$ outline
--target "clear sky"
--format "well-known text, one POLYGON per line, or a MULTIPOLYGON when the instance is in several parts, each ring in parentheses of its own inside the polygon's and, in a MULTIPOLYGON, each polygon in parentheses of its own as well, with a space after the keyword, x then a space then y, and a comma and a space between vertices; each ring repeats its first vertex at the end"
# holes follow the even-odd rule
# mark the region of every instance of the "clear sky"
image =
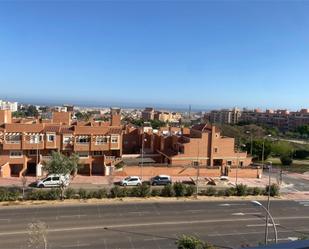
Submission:
POLYGON ((37 102, 61 102, 77 104, 82 103, 94 105, 155 105, 184 107, 190 104, 194 107, 272 107, 296 109, 302 107, 309 107, 309 1, 161 1, 128 1, 33 1, 0 2, 0 98, 37 102))

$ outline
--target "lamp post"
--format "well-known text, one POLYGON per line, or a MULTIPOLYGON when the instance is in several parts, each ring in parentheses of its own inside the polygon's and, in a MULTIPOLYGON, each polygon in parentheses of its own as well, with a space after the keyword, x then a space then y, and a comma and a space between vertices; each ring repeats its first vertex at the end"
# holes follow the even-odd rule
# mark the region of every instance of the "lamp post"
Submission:
POLYGON ((237 152, 237 157, 236 172, 236 177, 235 184, 237 187, 238 181, 238 173, 239 159, 239 148, 243 147, 247 147, 245 146, 247 145, 243 144, 239 146, 237 152))
MULTIPOLYGON (((269 213, 270 209, 270 197, 271 181, 271 174, 272 166, 272 162, 269 162, 269 167, 268 165, 269 172, 269 176, 268 191, 267 208, 268 213, 269 213)), ((268 235, 268 215, 266 217, 265 237, 265 241, 267 245, 268 235)))
POLYGON ((145 140, 144 135, 144 131, 143 129, 142 142, 142 151, 141 160, 142 158, 141 165, 141 173, 140 171, 141 175, 141 182, 143 178, 143 168, 144 154, 144 138, 145 140))
POLYGON ((252 157, 253 151, 253 140, 252 131, 251 130, 247 130, 246 133, 246 134, 250 134, 250 154, 252 157))
MULTIPOLYGON (((275 237, 275 243, 277 243, 278 239, 278 235, 276 225, 273 218, 268 209, 267 209, 258 201, 252 201, 251 203, 255 206, 257 206, 263 208, 266 212, 267 213, 266 217, 270 217, 271 221, 273 225, 275 237)), ((265 245, 267 245, 268 236, 265 241, 265 245)), ((266 227, 268 227, 268 221, 266 224, 266 227)))

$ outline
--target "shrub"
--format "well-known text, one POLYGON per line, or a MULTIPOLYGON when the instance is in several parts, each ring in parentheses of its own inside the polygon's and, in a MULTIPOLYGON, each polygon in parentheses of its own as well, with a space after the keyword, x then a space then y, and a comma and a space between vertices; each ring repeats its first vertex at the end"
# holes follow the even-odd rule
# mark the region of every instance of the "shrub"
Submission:
POLYGON ((235 188, 231 187, 232 188, 227 188, 225 191, 225 196, 229 196, 227 197, 232 196, 236 195, 236 191, 235 188))
POLYGON ((192 196, 195 192, 195 187, 191 185, 187 185, 185 191, 186 191, 185 196, 192 196))
POLYGON ((95 192, 95 198, 100 199, 106 198, 108 196, 107 191, 107 190, 103 188, 104 189, 100 189, 95 192))
POLYGON ((205 189, 207 190, 203 190, 201 191, 202 195, 208 196, 212 196, 216 195, 216 191, 217 192, 215 188, 213 187, 209 187, 207 188, 205 189))
POLYGON ((151 196, 155 197, 156 196, 160 196, 161 190, 156 188, 153 188, 151 191, 151 196))
POLYGON ((171 197, 175 196, 175 193, 171 184, 166 184, 168 185, 165 185, 163 189, 161 191, 161 196, 166 197, 171 197))
POLYGON ((236 186, 236 192, 237 196, 246 196, 247 194, 247 189, 248 189, 246 185, 240 184, 236 186))
POLYGON ((149 197, 150 195, 150 190, 151 192, 150 187, 148 184, 144 184, 144 182, 142 185, 138 186, 138 187, 140 191, 140 197, 149 197))
MULTIPOLYGON (((279 185, 275 184, 271 184, 273 185, 270 185, 270 196, 274 197, 275 196, 279 196, 279 189, 280 191, 279 185)), ((269 185, 267 185, 265 189, 265 195, 268 195, 269 187, 269 185)))
POLYGON ((301 150, 297 150, 294 152, 294 156, 293 157, 297 159, 306 159, 309 155, 309 151, 304 149, 299 149, 301 150))
POLYGON ((222 189, 221 189, 217 191, 216 196, 225 196, 226 195, 226 191, 222 189))
POLYGON ((52 189, 48 191, 46 191, 45 200, 56 200, 60 199, 60 193, 61 193, 60 189, 52 189))
POLYGON ((33 191, 27 194, 27 199, 30 200, 42 200, 46 199, 46 191, 42 190, 36 190, 34 191, 33 191))
MULTIPOLYGON (((90 191, 86 191, 86 198, 89 199, 96 198, 96 190, 88 190, 90 191)), ((84 197, 83 199, 85 199, 84 197)))
POLYGON ((215 247, 210 244, 209 244, 206 242, 204 242, 197 238, 192 236, 186 236, 184 235, 178 239, 176 243, 178 249, 215 249, 215 247))
POLYGON ((20 192, 16 189, 10 189, 4 188, 0 188, 0 202, 3 201, 14 201, 18 200, 19 196, 20 196, 20 192))
POLYGON ((282 165, 289 166, 291 165, 293 161, 290 156, 286 155, 284 155, 280 157, 280 162, 281 160, 282 165))
POLYGON ((75 190, 71 188, 67 188, 65 191, 65 196, 67 199, 71 199, 75 198, 76 192, 75 190))
POLYGON ((79 198, 82 199, 87 199, 88 195, 87 197, 87 191, 84 189, 80 188, 78 191, 79 198))
POLYGON ((125 188, 121 188, 118 186, 113 186, 115 187, 111 188, 109 197, 110 196, 112 198, 116 198, 120 197, 120 198, 128 196, 129 191, 125 188))
POLYGON ((261 188, 257 187, 253 187, 252 190, 252 195, 256 196, 259 195, 263 194, 263 190, 261 188))
POLYGON ((177 197, 180 197, 185 196, 186 192, 186 187, 183 183, 177 182, 173 184, 173 189, 175 193, 176 198, 177 197))

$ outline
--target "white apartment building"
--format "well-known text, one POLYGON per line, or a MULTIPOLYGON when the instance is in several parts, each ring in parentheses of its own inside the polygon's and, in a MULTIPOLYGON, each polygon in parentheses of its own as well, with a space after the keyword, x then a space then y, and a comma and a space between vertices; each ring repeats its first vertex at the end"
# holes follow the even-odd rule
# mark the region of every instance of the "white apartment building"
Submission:
POLYGON ((16 112, 18 109, 18 102, 12 102, 0 100, 0 110, 11 110, 12 112, 16 112))

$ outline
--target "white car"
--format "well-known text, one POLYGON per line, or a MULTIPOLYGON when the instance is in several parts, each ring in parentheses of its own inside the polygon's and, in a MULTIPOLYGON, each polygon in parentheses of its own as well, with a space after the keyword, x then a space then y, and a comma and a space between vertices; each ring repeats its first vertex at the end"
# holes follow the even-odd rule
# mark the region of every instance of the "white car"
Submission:
POLYGON ((120 185, 123 186, 138 186, 142 184, 142 182, 139 177, 135 176, 131 176, 127 177, 120 182, 120 185))
POLYGON ((59 187, 63 185, 66 186, 68 186, 70 182, 70 178, 69 175, 52 174, 42 179, 37 181, 36 185, 40 188, 51 187, 59 187))

